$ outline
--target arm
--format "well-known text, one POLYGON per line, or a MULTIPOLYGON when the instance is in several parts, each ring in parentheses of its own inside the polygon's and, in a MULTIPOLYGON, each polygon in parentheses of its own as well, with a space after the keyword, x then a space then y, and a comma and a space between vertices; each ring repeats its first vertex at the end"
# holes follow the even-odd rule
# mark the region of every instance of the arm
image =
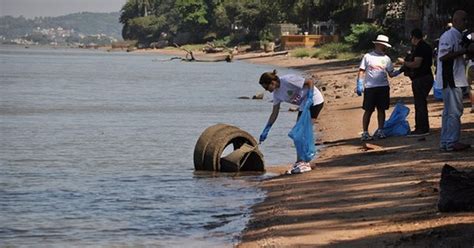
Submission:
POLYGON ((280 103, 273 105, 272 113, 271 114, 268 120, 267 125, 273 125, 277 118, 279 113, 280 107, 280 103))
POLYGON ((460 56, 463 56, 467 52, 465 48, 462 48, 458 51, 454 51, 455 49, 455 45, 454 44, 459 41, 449 39, 449 37, 444 35, 443 34, 440 38, 438 50, 439 56, 440 54, 439 60, 442 62, 452 60, 460 56))
POLYGON ((312 89, 314 88, 314 80, 312 79, 306 79, 304 83, 303 88, 307 88, 311 90, 312 89))
POLYGON ((265 141, 272 126, 276 120, 277 119, 280 107, 280 103, 273 105, 273 109, 268 121, 266 125, 259 138, 259 144, 260 144, 264 141, 265 141))
POLYGON ((394 77, 395 77, 401 74, 401 70, 395 70, 391 61, 390 60, 387 66, 386 71, 391 78, 394 77))
POLYGON ((357 75, 357 80, 362 79, 364 76, 365 70, 361 69, 359 69, 358 76, 357 75))
POLYGON ((463 48, 461 50, 456 52, 452 52, 452 51, 439 58, 441 62, 448 61, 448 60, 452 60, 460 56, 464 56, 462 55, 466 54, 466 50, 467 49, 463 48))
POLYGON ((364 77, 365 70, 361 69, 359 69, 358 75, 356 81, 356 86, 354 90, 355 94, 356 92, 358 96, 361 96, 363 91, 364 91, 365 86, 364 84, 364 80, 361 79, 364 77))
POLYGON ((421 66, 423 59, 422 57, 416 57, 415 56, 414 61, 405 61, 404 64, 406 67, 413 69, 419 68, 421 66))
POLYGON ((397 76, 401 74, 401 71, 399 70, 393 70, 389 72, 388 71, 388 75, 392 78, 397 76))

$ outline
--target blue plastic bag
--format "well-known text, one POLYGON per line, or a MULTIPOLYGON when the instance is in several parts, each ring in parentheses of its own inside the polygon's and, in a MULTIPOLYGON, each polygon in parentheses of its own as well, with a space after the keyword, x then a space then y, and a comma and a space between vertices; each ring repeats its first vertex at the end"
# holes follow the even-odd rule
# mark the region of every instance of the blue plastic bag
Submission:
POLYGON ((434 98, 437 100, 441 100, 442 102, 443 98, 442 93, 442 89, 439 89, 434 87, 435 81, 433 83, 433 92, 434 98))
POLYGON ((397 102, 393 111, 389 119, 385 122, 383 130, 384 134, 388 137, 393 136, 404 136, 409 134, 410 132, 410 127, 408 122, 406 119, 410 111, 411 110, 402 103, 404 102, 397 102))
POLYGON ((316 150, 314 142, 314 138, 312 121, 311 117, 310 108, 313 103, 313 91, 309 89, 307 99, 302 110, 302 113, 295 125, 288 134, 288 135, 293 141, 295 145, 298 158, 306 162, 311 161, 315 155, 316 150))
POLYGON ((364 89, 363 80, 361 79, 357 79, 356 90, 357 95, 360 96, 361 96, 364 91, 364 89))

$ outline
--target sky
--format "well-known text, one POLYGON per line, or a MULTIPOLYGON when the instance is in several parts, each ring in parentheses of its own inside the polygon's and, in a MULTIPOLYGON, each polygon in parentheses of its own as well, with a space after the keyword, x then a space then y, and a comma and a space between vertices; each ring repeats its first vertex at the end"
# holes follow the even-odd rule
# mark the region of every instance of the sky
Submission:
POLYGON ((22 16, 26 18, 31 18, 43 16, 53 17, 80 12, 116 12, 120 11, 121 7, 125 4, 126 0, 0 0, 0 16, 10 15, 15 17, 22 16))

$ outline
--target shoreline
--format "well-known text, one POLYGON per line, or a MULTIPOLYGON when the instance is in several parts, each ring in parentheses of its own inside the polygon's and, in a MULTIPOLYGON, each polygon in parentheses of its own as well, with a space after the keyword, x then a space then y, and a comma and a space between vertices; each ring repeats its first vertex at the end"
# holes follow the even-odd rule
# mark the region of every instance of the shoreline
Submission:
MULTIPOLYGON (((313 161, 314 170, 300 175, 282 175, 288 165, 271 166, 269 171, 281 175, 262 181, 259 187, 267 193, 265 199, 251 208, 250 220, 241 234, 238 247, 242 248, 255 247, 450 247, 472 247, 474 243, 474 215, 468 212, 454 213, 440 213, 437 209, 437 201, 441 168, 446 162, 458 169, 474 169, 474 149, 457 153, 438 153, 438 146, 441 122, 442 102, 435 101, 431 92, 428 101, 431 134, 423 138, 391 137, 384 140, 361 142, 360 136, 362 112, 360 108, 362 100, 353 91, 359 61, 324 60, 305 58, 301 59, 288 56, 269 57, 248 59, 248 63, 264 64, 299 70, 304 74, 315 76, 319 81, 318 85, 325 98, 325 105, 316 124, 318 134, 317 141, 324 147, 313 161)), ((396 102, 403 101, 410 110, 408 120, 412 129, 414 128, 414 110, 410 80, 402 75, 389 80, 391 87, 391 106, 386 113, 388 119, 396 102)), ((461 142, 474 143, 474 115, 465 107, 462 123, 461 142)), ((186 53, 178 49, 157 51, 139 51, 178 56, 186 53)), ((371 120, 369 131, 376 130, 376 113, 371 120)), ((207 56, 197 52, 195 56, 207 56)))
MULTIPOLYGON (((428 102, 431 134, 424 138, 390 137, 384 140, 360 142, 361 119, 363 113, 361 109, 362 97, 357 97, 353 91, 359 61, 347 61, 287 58, 277 58, 257 59, 249 62, 266 64, 295 69, 318 78, 326 101, 316 125, 320 135, 317 141, 325 146, 313 161, 315 168, 312 172, 299 175, 282 175, 263 182, 262 188, 267 191, 267 197, 263 202, 254 206, 251 220, 243 232, 239 248, 256 247, 401 247, 407 246, 436 247, 469 247, 474 245, 474 215, 468 212, 454 213, 440 213, 437 209, 437 201, 441 168, 446 163, 460 169, 474 169, 474 149, 458 153, 438 153, 438 146, 443 104, 434 99, 431 91, 428 102)), ((391 106, 387 112, 387 120, 395 103, 401 99, 410 109, 408 120, 412 129, 414 128, 414 110, 410 80, 402 75, 390 80, 391 90, 391 106)), ((474 139, 474 116, 466 106, 462 120, 461 141, 472 143, 474 139)), ((376 113, 371 120, 369 131, 376 130, 376 113)), ((463 101, 468 107, 468 98, 463 101)))

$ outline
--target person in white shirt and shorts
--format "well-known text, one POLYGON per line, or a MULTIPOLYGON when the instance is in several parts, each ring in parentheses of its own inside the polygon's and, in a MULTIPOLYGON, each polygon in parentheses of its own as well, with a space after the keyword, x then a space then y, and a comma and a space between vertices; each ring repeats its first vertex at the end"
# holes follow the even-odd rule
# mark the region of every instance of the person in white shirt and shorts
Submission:
POLYGON ((363 85, 363 90, 364 96, 362 108, 364 109, 363 120, 363 132, 360 140, 365 141, 373 139, 382 139, 386 137, 382 130, 385 122, 385 111, 389 108, 390 102, 390 91, 389 82, 387 76, 394 77, 400 74, 399 70, 395 71, 391 60, 385 53, 386 48, 390 48, 389 39, 386 35, 378 35, 376 40, 373 42, 376 48, 372 52, 365 54, 359 67, 359 71, 357 81, 359 85, 363 85), (372 138, 368 131, 371 117, 376 108, 377 110, 378 128, 374 133, 372 138))
MULTIPOLYGON (((298 119, 300 116, 308 95, 308 91, 313 90, 313 104, 310 108, 311 117, 314 125, 314 123, 323 107, 324 103, 324 97, 314 83, 314 79, 310 78, 305 78, 299 75, 289 74, 281 76, 277 76, 275 69, 273 72, 266 72, 261 75, 259 83, 265 90, 273 93, 273 107, 272 112, 262 133, 260 136, 259 141, 261 143, 265 140, 271 127, 277 119, 279 112, 281 103, 284 102, 300 106, 299 107, 298 119)), ((291 175, 304 172, 311 171, 311 167, 309 161, 303 161, 298 156, 295 163, 289 171, 291 175)))

